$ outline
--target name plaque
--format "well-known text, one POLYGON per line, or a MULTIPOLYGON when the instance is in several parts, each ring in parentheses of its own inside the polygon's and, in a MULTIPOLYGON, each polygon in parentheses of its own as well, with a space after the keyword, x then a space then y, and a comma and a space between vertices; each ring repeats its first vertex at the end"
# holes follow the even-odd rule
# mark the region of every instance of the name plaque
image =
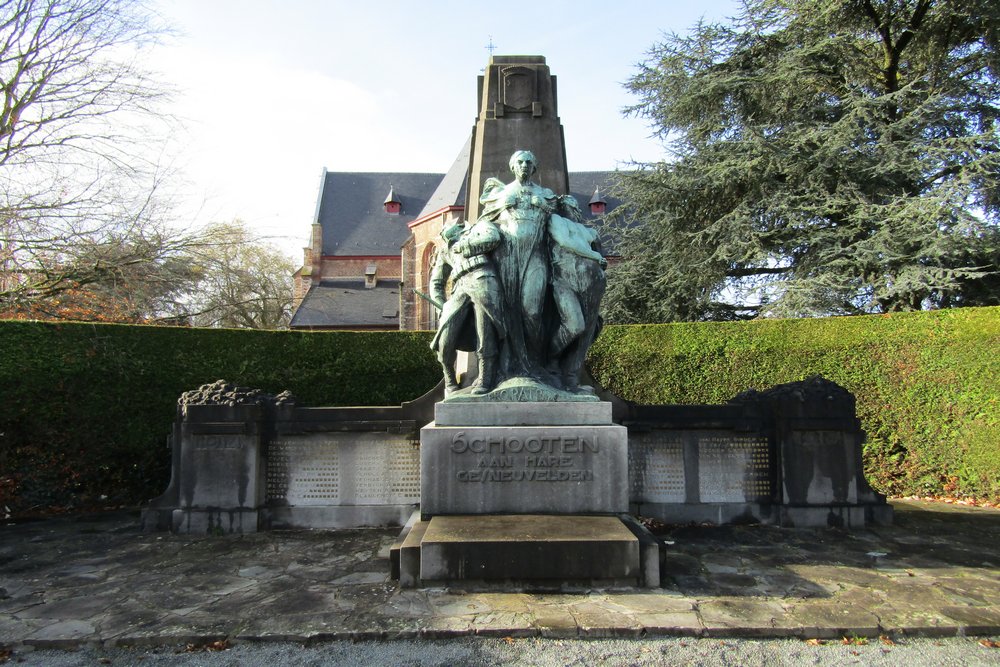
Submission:
POLYGON ((272 441, 267 449, 267 502, 300 506, 410 504, 418 502, 420 493, 419 455, 416 447, 402 437, 387 438, 386 434, 327 433, 284 436, 272 441))
POLYGON ((517 426, 495 427, 440 427, 432 424, 421 430, 421 505, 423 514, 530 513, 610 513, 627 511, 627 431, 622 426, 517 426))
POLYGON ((634 501, 641 503, 736 503, 769 502, 774 489, 771 451, 767 437, 759 434, 718 430, 655 429, 634 435, 630 444, 629 461, 631 494, 634 501))

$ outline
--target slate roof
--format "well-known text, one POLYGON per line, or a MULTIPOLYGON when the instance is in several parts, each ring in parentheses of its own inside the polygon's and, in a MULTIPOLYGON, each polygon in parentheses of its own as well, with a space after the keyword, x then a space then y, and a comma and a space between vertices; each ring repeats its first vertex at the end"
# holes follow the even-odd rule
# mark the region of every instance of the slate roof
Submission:
POLYGON ((400 255, 400 247, 410 235, 407 223, 415 219, 441 182, 443 175, 427 173, 403 173, 325 172, 317 213, 317 220, 322 226, 323 247, 322 254, 328 256, 400 255), (383 203, 391 188, 402 205, 400 214, 385 213, 383 203))
POLYGON ((419 217, 438 211, 449 206, 465 206, 467 179, 470 158, 472 137, 470 135, 450 169, 443 177, 438 187, 420 212, 419 217))
MULTIPOLYGON (((446 174, 390 172, 325 172, 317 210, 317 220, 322 226, 323 256, 376 256, 399 255, 401 246, 409 237, 408 222, 448 206, 464 206, 466 201, 466 183, 471 145, 471 136, 446 174), (402 205, 400 214, 387 214, 382 205, 391 189, 402 205)), ((614 172, 591 171, 569 173, 570 192, 577 199, 586 220, 592 218, 587 204, 599 185, 609 211, 621 204, 620 200, 607 195, 614 172)))
POLYGON ((594 193, 595 189, 599 186, 601 190, 601 197, 607 204, 607 211, 610 211, 622 204, 621 200, 607 194, 611 189, 614 172, 600 171, 589 171, 587 172, 570 172, 569 176, 570 188, 570 194, 576 198, 586 220, 593 219, 588 205, 594 193))
POLYGON ((294 314, 290 324, 290 328, 301 328, 354 327, 358 328, 385 327, 399 328, 399 282, 394 280, 381 280, 375 288, 365 289, 363 278, 326 280, 311 288, 294 314))

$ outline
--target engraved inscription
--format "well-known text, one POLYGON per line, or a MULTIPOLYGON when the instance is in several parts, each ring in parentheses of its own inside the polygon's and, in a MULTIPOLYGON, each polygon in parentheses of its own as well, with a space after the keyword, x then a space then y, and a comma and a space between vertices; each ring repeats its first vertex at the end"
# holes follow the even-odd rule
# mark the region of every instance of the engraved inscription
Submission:
POLYGON ((685 501, 685 475, 682 437, 679 433, 671 432, 655 431, 639 435, 630 445, 629 454, 630 481, 633 495, 643 502, 673 503, 685 501))
POLYGON ((753 502, 768 498, 771 493, 769 448, 766 438, 753 435, 712 435, 701 435, 698 440, 699 464, 699 493, 701 502, 753 502))
POLYGON ((493 437, 474 437, 461 430, 453 435, 450 449, 453 454, 463 455, 455 475, 458 482, 574 482, 591 481, 595 479, 593 471, 585 464, 586 455, 601 451, 598 437, 559 436, 493 437), (476 455, 471 461, 465 462, 469 455, 476 455))
POLYGON ((404 440, 389 441, 373 436, 369 438, 355 437, 340 439, 321 436, 301 436, 275 440, 269 446, 267 468, 267 500, 283 501, 292 506, 395 504, 407 504, 420 501, 419 451, 404 440))
POLYGON ((192 438, 193 442, 193 448, 196 450, 241 450, 246 448, 245 438, 228 435, 199 435, 192 438))
POLYGON ((419 498, 419 454, 417 449, 404 442, 387 443, 388 451, 371 448, 362 449, 357 452, 353 468, 355 499, 356 504, 383 504, 416 502, 419 498))
POLYGON ((468 436, 464 431, 456 433, 453 437, 450 450, 455 453, 464 453, 470 451, 476 453, 505 454, 509 452, 514 453, 526 452, 535 454, 540 453, 552 454, 557 453, 563 453, 567 454, 599 451, 598 437, 588 438, 572 436, 562 436, 542 437, 532 436, 521 439, 501 437, 479 438, 468 436))

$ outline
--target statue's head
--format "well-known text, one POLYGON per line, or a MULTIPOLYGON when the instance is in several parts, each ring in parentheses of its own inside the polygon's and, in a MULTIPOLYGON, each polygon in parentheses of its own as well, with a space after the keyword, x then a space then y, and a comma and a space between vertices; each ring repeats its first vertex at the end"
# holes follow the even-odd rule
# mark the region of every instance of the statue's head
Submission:
POLYGON ((444 228, 441 233, 441 237, 449 246, 460 238, 464 230, 464 225, 460 223, 457 223, 444 228))
POLYGON ((518 150, 510 157, 509 166, 512 172, 518 180, 522 182, 532 175, 537 169, 537 162, 535 156, 531 151, 523 150, 518 150))

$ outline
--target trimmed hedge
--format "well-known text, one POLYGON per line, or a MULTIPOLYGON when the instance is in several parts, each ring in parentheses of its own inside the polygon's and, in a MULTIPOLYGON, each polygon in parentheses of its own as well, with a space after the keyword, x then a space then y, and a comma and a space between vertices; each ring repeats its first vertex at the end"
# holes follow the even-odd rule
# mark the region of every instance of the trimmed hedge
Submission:
POLYGON ((741 323, 683 323, 659 325, 607 327, 590 351, 589 367, 598 382, 621 397, 641 403, 670 403, 691 404, 724 402, 746 388, 761 389, 820 373, 856 394, 858 412, 868 436, 865 451, 866 474, 876 488, 891 495, 952 494, 998 499, 1000 488, 1000 307, 959 309, 874 316, 787 320, 763 320, 741 323))
POLYGON ((275 393, 289 389, 303 406, 395 404, 418 397, 439 382, 441 372, 428 346, 429 332, 275 332, 73 323, 0 322, 0 513, 22 514, 45 508, 141 503, 165 489, 169 476, 169 454, 165 444, 175 414, 177 397, 183 392, 219 379, 275 393))
MULTIPOLYGON (((219 379, 275 393, 289 388, 303 405, 394 405, 418 397, 437 383, 441 374, 429 348, 429 332, 276 332, 0 321, 0 513, 29 514, 33 509, 140 503, 161 492, 167 485, 169 457, 166 442, 179 393, 219 379)), ((590 368, 597 381, 623 398, 643 403, 721 403, 747 388, 763 389, 819 373, 854 392, 868 439, 865 449, 867 475, 877 488, 892 495, 950 493, 1000 499, 1000 308, 979 308, 864 317, 607 327, 590 352, 590 368)))

